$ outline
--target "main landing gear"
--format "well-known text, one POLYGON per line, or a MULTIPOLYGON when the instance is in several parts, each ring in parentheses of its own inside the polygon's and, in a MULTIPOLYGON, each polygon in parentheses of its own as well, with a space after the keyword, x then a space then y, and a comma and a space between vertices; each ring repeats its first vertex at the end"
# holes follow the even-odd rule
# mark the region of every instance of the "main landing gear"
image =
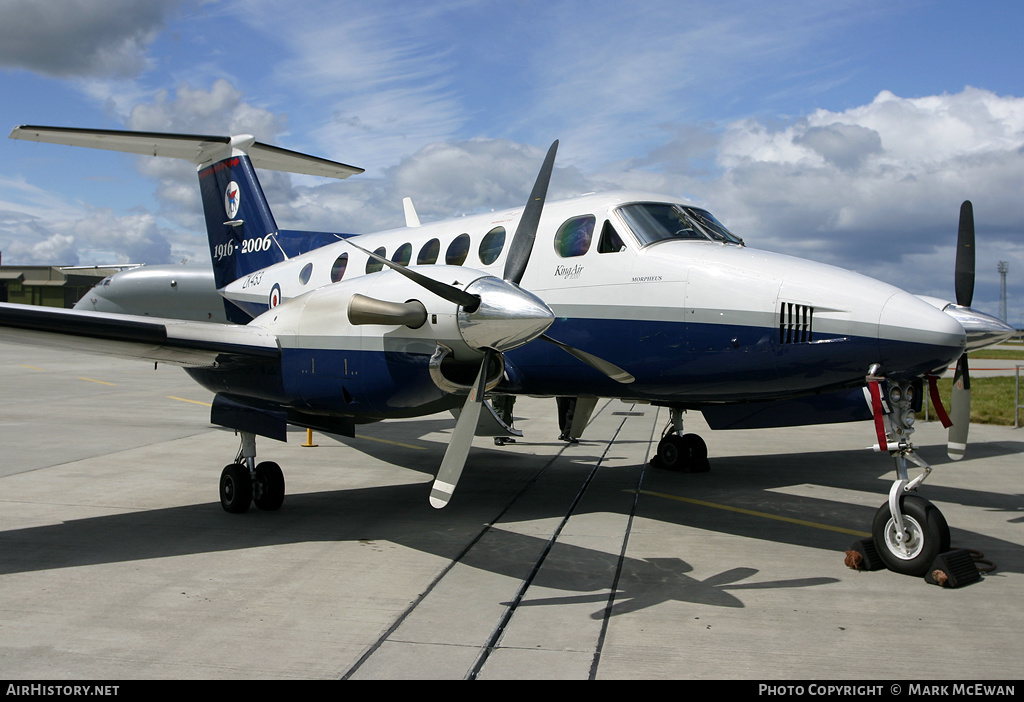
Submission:
POLYGON ((710 470, 710 466, 707 456, 707 446, 703 439, 697 434, 683 434, 683 410, 676 408, 670 408, 670 423, 666 428, 658 445, 656 456, 651 461, 652 465, 670 470, 688 473, 706 472, 710 470))
POLYGON ((875 448, 880 451, 888 451, 895 461, 897 476, 890 490, 888 502, 879 508, 872 523, 872 537, 879 557, 891 571, 921 577, 928 572, 937 556, 950 550, 950 530, 944 517, 934 505, 914 493, 933 469, 915 453, 909 438, 913 431, 916 416, 913 408, 918 390, 918 383, 886 381, 880 374, 880 368, 873 366, 867 377, 878 442, 875 448), (922 468, 923 472, 912 480, 908 474, 907 460, 922 468))
POLYGON ((256 464, 255 435, 248 432, 241 432, 242 444, 235 461, 223 469, 220 480, 220 496, 222 507, 229 513, 245 513, 253 503, 261 510, 270 511, 277 510, 282 506, 285 494, 285 480, 280 466, 276 462, 267 461, 256 464))

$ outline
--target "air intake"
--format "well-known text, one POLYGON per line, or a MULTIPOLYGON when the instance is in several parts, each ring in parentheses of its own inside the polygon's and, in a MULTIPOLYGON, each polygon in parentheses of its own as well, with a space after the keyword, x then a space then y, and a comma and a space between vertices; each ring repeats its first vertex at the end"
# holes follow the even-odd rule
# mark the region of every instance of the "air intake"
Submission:
POLYGON ((812 341, 813 307, 794 303, 782 302, 780 308, 779 333, 779 344, 806 343, 812 341))

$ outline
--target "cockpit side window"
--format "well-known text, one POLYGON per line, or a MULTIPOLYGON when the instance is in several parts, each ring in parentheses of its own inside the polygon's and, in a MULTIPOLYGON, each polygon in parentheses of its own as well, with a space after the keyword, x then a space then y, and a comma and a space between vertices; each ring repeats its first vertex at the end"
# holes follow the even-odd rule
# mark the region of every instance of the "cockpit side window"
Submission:
POLYGON ((617 211, 643 246, 670 239, 679 239, 705 241, 711 240, 725 243, 742 244, 742 240, 732 234, 708 212, 697 208, 687 207, 670 203, 638 203, 620 207, 617 211))
POLYGON ((623 250, 625 246, 621 238, 610 221, 606 220, 603 226, 598 246, 598 253, 616 253, 623 250))
POLYGON ((742 239, 738 237, 731 232, 723 225, 709 212, 702 209, 691 207, 683 207, 683 209, 690 218, 703 228, 710 237, 716 240, 730 243, 743 244, 742 239))
POLYGON ((705 236, 685 217, 681 211, 671 204, 663 203, 641 203, 620 207, 618 210, 643 247, 667 239, 681 239, 706 240, 705 236))

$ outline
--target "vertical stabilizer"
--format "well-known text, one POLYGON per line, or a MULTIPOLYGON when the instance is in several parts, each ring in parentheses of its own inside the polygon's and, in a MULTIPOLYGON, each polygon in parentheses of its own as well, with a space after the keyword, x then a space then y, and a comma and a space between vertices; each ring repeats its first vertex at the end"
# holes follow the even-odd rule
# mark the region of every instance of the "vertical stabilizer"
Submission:
POLYGON ((278 229, 253 167, 308 175, 343 179, 363 171, 359 168, 258 142, 252 135, 220 136, 24 125, 13 128, 8 138, 187 160, 197 166, 217 289, 287 257, 277 240, 278 229))
POLYGON ((249 157, 237 152, 229 157, 199 169, 198 174, 216 286, 219 290, 234 281, 258 270, 282 261, 286 258, 276 239, 277 226, 249 157))

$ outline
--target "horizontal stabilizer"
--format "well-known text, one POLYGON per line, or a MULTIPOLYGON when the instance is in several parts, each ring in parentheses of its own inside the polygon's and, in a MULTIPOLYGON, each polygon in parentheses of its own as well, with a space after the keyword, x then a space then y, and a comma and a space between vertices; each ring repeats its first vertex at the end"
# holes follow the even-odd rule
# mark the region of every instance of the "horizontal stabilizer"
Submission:
POLYGON ((13 129, 8 138, 63 145, 84 147, 187 160, 201 167, 230 156, 234 150, 247 154, 255 167, 270 170, 342 179, 364 171, 360 168, 258 142, 250 135, 226 136, 196 135, 24 125, 13 129))

